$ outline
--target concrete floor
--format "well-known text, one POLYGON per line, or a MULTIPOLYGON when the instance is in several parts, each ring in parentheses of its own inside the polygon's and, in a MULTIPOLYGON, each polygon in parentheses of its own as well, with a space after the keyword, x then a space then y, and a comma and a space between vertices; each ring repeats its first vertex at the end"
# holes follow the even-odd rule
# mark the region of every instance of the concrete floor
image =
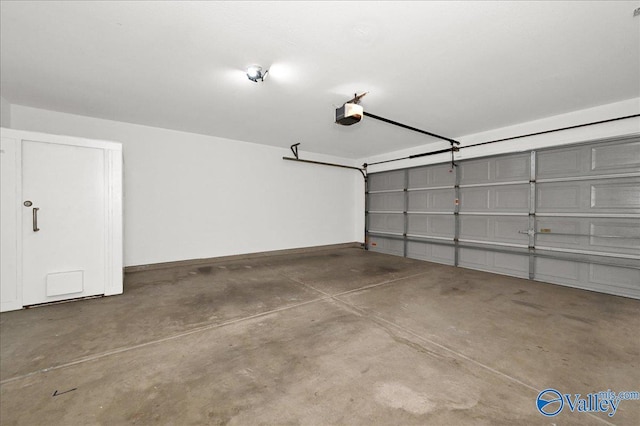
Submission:
POLYGON ((615 416, 570 412, 566 407, 557 417, 545 418, 536 409, 536 396, 545 387, 582 395, 603 390, 640 391, 640 301, 379 254, 351 248, 224 261, 127 273, 123 295, 0 314, 0 421, 1 425, 160 424, 188 425, 323 424, 455 425, 572 424, 640 425, 640 401, 622 401, 615 416))

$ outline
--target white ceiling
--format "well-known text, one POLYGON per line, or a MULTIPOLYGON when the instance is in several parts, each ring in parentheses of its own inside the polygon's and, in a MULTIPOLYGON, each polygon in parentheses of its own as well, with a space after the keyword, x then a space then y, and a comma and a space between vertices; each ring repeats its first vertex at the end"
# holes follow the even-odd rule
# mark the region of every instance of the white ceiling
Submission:
POLYGON ((357 92, 370 91, 362 103, 366 111, 449 137, 455 137, 640 96, 640 17, 632 17, 640 1, 466 2, 74 2, 1 2, 1 95, 11 103, 283 147, 301 141, 301 150, 358 158, 429 143, 434 139, 370 119, 349 127, 334 124, 334 110, 357 92), (242 69, 255 62, 271 70, 264 84, 247 80, 242 69))

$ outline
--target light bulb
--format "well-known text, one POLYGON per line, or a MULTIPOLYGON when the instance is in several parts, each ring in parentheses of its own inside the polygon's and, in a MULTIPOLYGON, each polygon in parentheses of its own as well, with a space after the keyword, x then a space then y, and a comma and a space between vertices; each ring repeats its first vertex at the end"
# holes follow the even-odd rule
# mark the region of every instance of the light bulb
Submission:
POLYGON ((249 66, 247 70, 247 74, 249 78, 256 78, 260 76, 261 67, 257 66, 249 66))

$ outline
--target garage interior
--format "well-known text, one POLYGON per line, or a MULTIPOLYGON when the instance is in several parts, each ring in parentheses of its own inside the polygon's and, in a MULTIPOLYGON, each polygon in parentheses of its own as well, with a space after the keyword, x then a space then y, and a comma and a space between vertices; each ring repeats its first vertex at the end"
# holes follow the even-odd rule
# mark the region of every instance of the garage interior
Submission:
POLYGON ((640 424, 640 400, 632 395, 614 407, 571 407, 572 401, 605 391, 640 392, 640 4, 636 2, 134 2, 1 2, 0 75, 2 126, 2 283, 0 325, 0 424, 5 425, 67 424, 311 424, 315 425, 640 424), (37 174, 68 198, 60 203, 67 217, 91 200, 77 199, 61 180, 68 165, 41 170, 59 154, 41 149, 56 144, 69 148, 60 154, 101 150, 90 168, 99 170, 99 202, 100 269, 105 285, 89 292, 91 274, 63 256, 73 251, 62 241, 47 253, 36 245, 53 232, 52 208, 31 187, 37 174), (350 101, 364 108, 364 115, 348 126, 336 124, 336 110, 350 101), (545 389, 562 393, 560 402, 549 400, 545 389), (247 68, 260 64, 263 73, 256 79, 247 68), (65 264, 49 267, 49 255, 65 264))

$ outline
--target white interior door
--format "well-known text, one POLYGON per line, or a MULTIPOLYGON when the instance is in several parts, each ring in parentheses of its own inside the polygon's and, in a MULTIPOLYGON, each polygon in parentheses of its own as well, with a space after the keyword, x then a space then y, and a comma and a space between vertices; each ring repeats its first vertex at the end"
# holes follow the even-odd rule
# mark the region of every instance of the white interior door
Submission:
POLYGON ((106 281, 105 243, 106 239, 105 188, 105 162, 104 149, 30 141, 22 141, 22 180, 23 288, 23 306, 62 300, 104 294, 106 281))

